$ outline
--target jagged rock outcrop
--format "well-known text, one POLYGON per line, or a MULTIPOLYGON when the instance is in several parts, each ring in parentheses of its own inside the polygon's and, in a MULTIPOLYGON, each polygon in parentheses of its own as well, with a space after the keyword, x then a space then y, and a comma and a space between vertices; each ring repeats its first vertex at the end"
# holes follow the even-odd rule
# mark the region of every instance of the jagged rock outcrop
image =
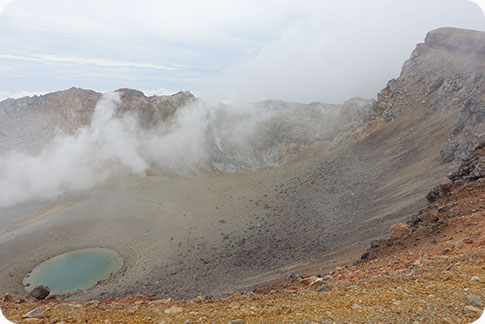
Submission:
MULTIPOLYGON (((390 80, 387 85, 378 95, 378 99, 368 115, 368 120, 382 119, 388 122, 403 114, 411 114, 417 111, 425 110, 425 117, 429 117, 435 113, 441 113, 453 110, 462 109, 469 112, 463 114, 462 120, 473 120, 475 124, 484 119, 478 111, 482 111, 481 97, 484 93, 485 72, 482 64, 485 53, 483 47, 484 33, 473 31, 451 28, 441 28, 428 33, 424 43, 418 44, 411 56, 404 64, 399 78, 390 80)), ((457 122, 456 129, 464 129, 466 125, 457 122)))
POLYGON ((475 145, 472 149, 461 155, 458 161, 454 162, 452 170, 448 174, 448 178, 453 182, 460 180, 466 182, 471 182, 485 177, 485 141, 481 141, 480 144, 475 145))
POLYGON ((464 103, 457 121, 454 126, 450 136, 446 144, 442 148, 440 153, 442 160, 446 163, 452 162, 456 160, 458 161, 454 166, 455 169, 459 167, 460 161, 466 159, 477 146, 485 142, 485 105, 480 98, 471 97, 464 103))
POLYGON ((441 146, 440 155, 441 163, 450 163, 450 170, 448 176, 452 183, 442 184, 433 186, 426 196, 428 206, 412 216, 406 224, 402 223, 391 226, 391 239, 373 241, 370 248, 361 256, 361 262, 375 258, 379 251, 394 244, 394 240, 410 238, 411 233, 423 229, 433 231, 447 224, 448 219, 462 213, 447 202, 455 196, 470 197, 478 197, 472 188, 484 186, 481 181, 485 176, 485 86, 485 33, 481 32, 451 28, 440 28, 427 34, 424 44, 419 44, 409 60, 405 63, 400 77, 389 82, 387 86, 379 95, 376 103, 371 110, 368 121, 383 120, 388 123, 401 116, 414 114, 418 121, 422 118, 430 120, 441 118, 445 115, 452 115, 454 120, 447 141, 441 146), (403 103, 409 102, 410 97, 423 105, 412 111, 406 109, 411 107, 403 103), (411 95, 408 87, 412 87, 415 94, 411 95), (410 80, 414 80, 415 84, 411 85, 410 80), (422 110, 424 114, 415 114, 422 110))
POLYGON ((450 136, 448 140, 441 149, 440 154, 442 160, 446 163, 451 162, 450 169, 448 176, 451 181, 461 180, 467 182, 476 180, 485 176, 485 156, 484 152, 485 142, 485 105, 481 98, 471 97, 464 104, 450 136))
POLYGON ((386 88, 379 93, 377 101, 369 112, 368 120, 381 120, 389 122, 403 115, 415 116, 416 120, 438 118, 446 114, 454 114, 456 119, 448 139, 441 147, 440 156, 444 163, 451 163, 449 176, 453 181, 460 179, 467 181, 470 171, 475 179, 480 173, 481 163, 474 152, 485 142, 485 70, 483 64, 485 57, 485 33, 474 31, 451 28, 441 28, 428 33, 424 43, 419 44, 409 60, 404 63, 400 78, 389 81, 386 88))
MULTIPOLYGON (((89 125, 96 105, 102 94, 97 92, 73 87, 67 90, 55 92, 40 96, 26 97, 18 99, 6 99, 0 103, 0 152, 14 149, 19 150, 36 150, 60 132, 72 134, 80 127, 89 125)), ((119 114, 130 113, 137 115, 140 124, 145 127, 149 127, 161 122, 169 120, 178 108, 195 101, 195 97, 189 92, 181 92, 168 96, 155 96, 147 97, 140 91, 128 89, 119 89, 121 104, 119 108, 119 114)))
POLYGON ((135 113, 140 123, 143 127, 148 128, 157 125, 161 122, 167 122, 173 117, 177 109, 192 103, 196 101, 196 99, 189 91, 181 91, 175 94, 168 96, 154 96, 146 97, 143 92, 136 90, 123 88, 115 91, 120 93, 121 104, 119 110, 121 114, 128 112, 135 113))

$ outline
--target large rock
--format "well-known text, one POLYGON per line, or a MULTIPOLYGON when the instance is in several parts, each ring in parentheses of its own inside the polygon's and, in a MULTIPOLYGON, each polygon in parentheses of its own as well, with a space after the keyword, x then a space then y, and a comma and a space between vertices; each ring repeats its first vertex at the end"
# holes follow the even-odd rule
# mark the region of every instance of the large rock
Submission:
POLYGON ((43 318, 45 316, 43 311, 38 307, 35 308, 22 316, 24 318, 43 318))
POLYGON ((50 289, 46 286, 43 286, 41 285, 36 287, 30 292, 30 296, 31 296, 39 300, 42 300, 46 298, 50 293, 50 289))

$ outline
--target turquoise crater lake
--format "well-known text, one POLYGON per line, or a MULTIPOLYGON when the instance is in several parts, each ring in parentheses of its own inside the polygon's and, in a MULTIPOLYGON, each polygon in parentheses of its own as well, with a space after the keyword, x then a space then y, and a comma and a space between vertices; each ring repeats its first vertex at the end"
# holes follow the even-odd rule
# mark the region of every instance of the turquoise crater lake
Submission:
POLYGON ((37 286, 41 285, 48 286, 52 294, 72 292, 81 288, 88 288, 94 286, 98 281, 106 279, 116 272, 120 270, 123 264, 123 260, 119 254, 112 250, 104 248, 88 248, 70 252, 51 258, 35 267, 24 279, 23 283, 27 291, 30 291, 37 286))

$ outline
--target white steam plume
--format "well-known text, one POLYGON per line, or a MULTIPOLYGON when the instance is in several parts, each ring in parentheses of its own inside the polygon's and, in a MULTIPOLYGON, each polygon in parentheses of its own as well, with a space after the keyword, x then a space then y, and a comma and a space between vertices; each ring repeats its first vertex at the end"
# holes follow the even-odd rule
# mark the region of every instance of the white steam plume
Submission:
MULTIPOLYGON (((54 198, 67 192, 84 190, 100 184, 113 174, 125 170, 137 175, 144 175, 148 167, 153 166, 165 171, 177 174, 197 173, 205 169, 217 169, 218 163, 217 153, 223 151, 222 142, 230 149, 225 154, 229 157, 230 151, 238 152, 241 162, 233 161, 236 165, 245 162, 256 167, 267 166, 252 160, 251 145, 247 144, 256 126, 265 121, 265 114, 256 114, 248 108, 242 115, 232 111, 230 118, 224 117, 227 113, 223 105, 208 105, 201 102, 178 110, 173 124, 148 130, 141 128, 133 115, 125 114, 121 117, 115 117, 116 108, 120 102, 119 93, 105 93, 97 104, 89 126, 79 128, 74 135, 61 134, 57 136, 43 148, 39 154, 33 155, 17 151, 10 152, 0 157, 0 207, 5 207, 29 200, 54 198), (238 119, 232 126, 227 125, 229 118, 238 119), (211 153, 209 147, 216 148, 211 153), (217 140, 219 145, 213 145, 217 140)), ((219 161, 220 171, 231 171, 231 162, 229 158, 228 163, 219 161)), ((232 166, 235 171, 239 166, 232 166)))
POLYGON ((126 136, 137 132, 136 120, 128 117, 121 119, 113 119, 115 104, 120 100, 117 94, 105 94, 98 103, 90 126, 81 128, 73 136, 60 135, 44 147, 40 154, 34 156, 19 152, 12 152, 0 158, 0 186, 2 193, 0 197, 0 206, 4 207, 28 200, 54 198, 67 191, 86 189, 103 181, 114 171, 114 166, 121 165, 129 169, 134 173, 141 174, 148 165, 137 151, 136 137, 126 136))
POLYGON ((304 105, 272 101, 241 107, 233 107, 217 103, 210 103, 200 100, 187 106, 179 107, 171 121, 161 121, 159 126, 144 129, 131 111, 121 114, 118 110, 120 103, 119 93, 105 93, 97 103, 90 125, 79 128, 73 135, 59 134, 45 144, 38 154, 30 154, 12 150, 0 156, 0 208, 31 200, 51 199, 70 192, 86 190, 102 183, 111 176, 124 172, 144 176, 149 168, 151 173, 164 172, 178 175, 199 174, 210 171, 231 172, 277 166, 298 152, 299 148, 320 140, 333 141, 340 136, 333 131, 340 126, 353 124, 352 114, 369 106, 369 101, 350 100, 348 104, 340 106, 317 104, 304 105))

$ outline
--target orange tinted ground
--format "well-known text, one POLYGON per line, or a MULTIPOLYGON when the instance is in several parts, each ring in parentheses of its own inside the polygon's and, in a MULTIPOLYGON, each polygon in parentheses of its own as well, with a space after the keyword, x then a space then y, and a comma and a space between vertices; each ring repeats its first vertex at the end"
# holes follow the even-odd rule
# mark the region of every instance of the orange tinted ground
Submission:
POLYGON ((175 323, 261 323, 471 323, 479 317, 484 307, 472 306, 468 299, 471 294, 485 302, 485 181, 479 181, 469 185, 455 185, 450 187, 451 195, 435 202, 421 215, 422 225, 400 239, 381 240, 378 248, 370 250, 370 255, 377 258, 370 261, 341 269, 321 277, 296 276, 255 293, 239 294, 221 300, 205 300, 201 297, 195 301, 152 300, 148 297, 138 296, 122 299, 109 299, 103 302, 93 301, 80 304, 70 304, 54 299, 37 302, 28 299, 14 300, 9 295, 3 298, 0 304, 4 316, 17 323, 175 323), (22 319, 22 315, 38 307, 43 313, 40 318, 22 319))

